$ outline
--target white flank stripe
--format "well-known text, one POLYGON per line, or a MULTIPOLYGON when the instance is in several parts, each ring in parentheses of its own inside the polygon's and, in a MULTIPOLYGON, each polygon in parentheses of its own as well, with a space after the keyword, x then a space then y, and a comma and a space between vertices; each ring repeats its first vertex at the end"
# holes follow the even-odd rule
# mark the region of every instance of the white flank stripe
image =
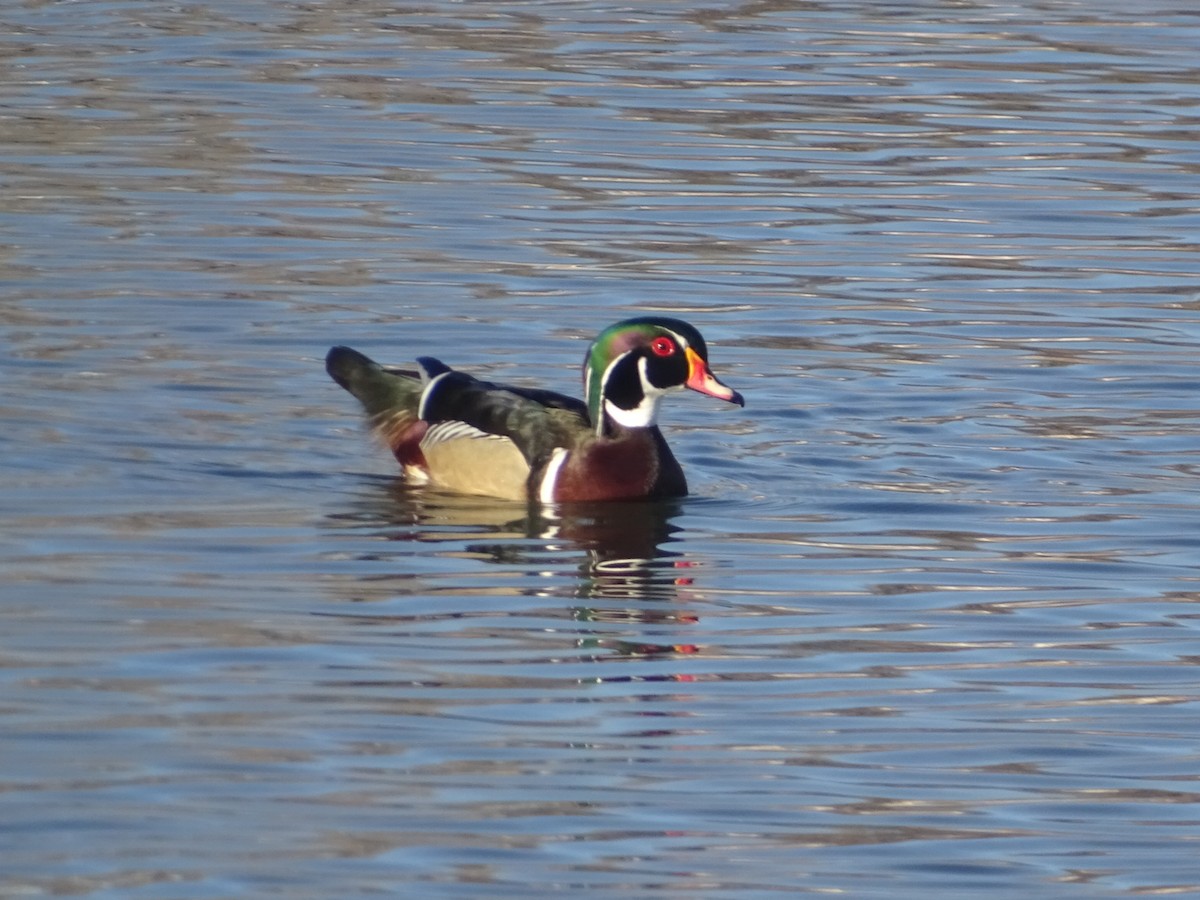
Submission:
POLYGON ((550 504, 554 502, 554 492, 559 474, 568 454, 565 448, 559 447, 554 450, 544 473, 539 490, 539 501, 545 504, 550 504))

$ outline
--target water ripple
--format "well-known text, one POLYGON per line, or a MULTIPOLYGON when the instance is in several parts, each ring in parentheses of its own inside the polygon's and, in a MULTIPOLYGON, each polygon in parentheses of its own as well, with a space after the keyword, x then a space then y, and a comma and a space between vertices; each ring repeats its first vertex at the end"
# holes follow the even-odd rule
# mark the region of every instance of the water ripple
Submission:
POLYGON ((1099 11, 1069 5, 749 4, 704 8, 506 0, 485 5, 123 4, 24 5, 6 12, 0 85, 0 318, 8 351, 0 412, 3 600, 5 895, 357 897, 406 887, 436 897, 678 893, 713 898, 837 891, 859 897, 1016 897, 1084 889, 1089 896, 1194 892, 1196 548, 1195 456, 1197 19, 1185 3, 1099 11), (650 310, 685 316, 705 330, 716 366, 750 405, 717 411, 693 395, 670 403, 666 427, 694 491, 681 503, 544 510, 412 489, 359 432, 354 409, 320 371, 326 345, 345 341, 397 363, 427 351, 499 379, 573 389, 585 341, 611 320, 650 310))

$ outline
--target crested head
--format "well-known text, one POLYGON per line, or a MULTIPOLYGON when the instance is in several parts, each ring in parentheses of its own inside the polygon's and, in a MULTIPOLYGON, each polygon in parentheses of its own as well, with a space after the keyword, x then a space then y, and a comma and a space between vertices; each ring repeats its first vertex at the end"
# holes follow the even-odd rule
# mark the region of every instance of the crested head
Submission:
POLYGON ((688 323, 671 317, 645 316, 623 320, 603 330, 589 348, 584 361, 584 385, 589 414, 598 434, 604 435, 612 422, 628 428, 652 427, 656 424, 659 402, 666 392, 685 387, 742 405, 741 395, 720 383, 709 370, 706 344, 700 333, 688 323))

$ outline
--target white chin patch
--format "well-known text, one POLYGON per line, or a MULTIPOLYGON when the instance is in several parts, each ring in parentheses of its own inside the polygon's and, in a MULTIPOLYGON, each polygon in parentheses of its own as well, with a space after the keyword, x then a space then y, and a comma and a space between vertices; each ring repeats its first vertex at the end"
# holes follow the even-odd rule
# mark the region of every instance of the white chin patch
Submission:
MULTIPOLYGON (((656 426, 660 401, 666 392, 650 383, 646 373, 646 359, 641 357, 638 361, 638 368, 643 395, 643 401, 632 409, 623 409, 604 399, 604 411, 611 420, 626 428, 644 428, 656 426)), ((609 372, 616 362, 609 366, 609 372)))
POLYGON ((622 409, 605 400, 605 410, 609 418, 620 425, 629 428, 644 428, 654 426, 657 421, 658 409, 662 394, 649 395, 636 407, 632 409, 622 409))

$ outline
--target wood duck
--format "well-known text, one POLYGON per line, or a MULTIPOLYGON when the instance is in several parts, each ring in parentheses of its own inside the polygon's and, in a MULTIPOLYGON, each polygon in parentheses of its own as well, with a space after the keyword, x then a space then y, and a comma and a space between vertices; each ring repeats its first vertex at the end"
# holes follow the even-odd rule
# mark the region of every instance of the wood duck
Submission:
POLYGON ((410 479, 464 493, 543 502, 666 498, 687 495, 686 478, 656 424, 660 401, 670 391, 685 388, 743 406, 742 395, 721 383, 709 370, 705 340, 693 326, 674 318, 648 316, 624 320, 605 329, 588 348, 583 365, 585 402, 550 391, 494 384, 454 370, 432 357, 418 357, 419 371, 413 372, 382 366, 349 347, 332 347, 325 361, 330 376, 362 403, 376 432, 384 439, 410 479))

